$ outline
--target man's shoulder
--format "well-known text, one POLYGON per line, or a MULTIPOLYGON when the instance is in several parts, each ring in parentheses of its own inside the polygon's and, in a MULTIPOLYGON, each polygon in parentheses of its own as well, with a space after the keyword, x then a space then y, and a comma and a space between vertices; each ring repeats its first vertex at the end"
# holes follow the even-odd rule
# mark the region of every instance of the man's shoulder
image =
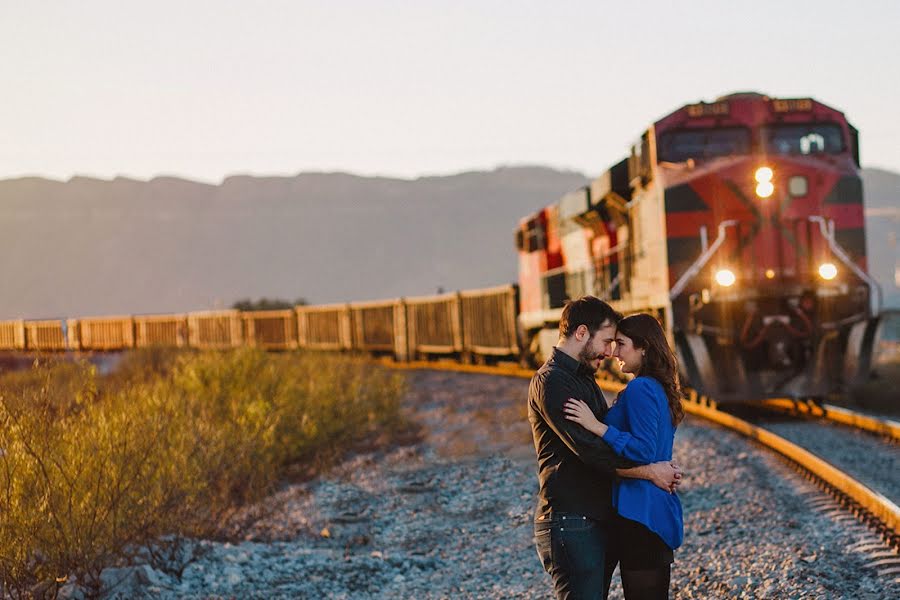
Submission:
POLYGON ((571 395, 575 386, 574 378, 571 373, 557 365, 545 364, 533 376, 529 388, 529 399, 530 403, 541 406, 558 405, 571 395))
POLYGON ((532 376, 529 387, 529 396, 532 397, 543 389, 549 376, 551 370, 546 363, 537 370, 535 372, 532 376))
POLYGON ((532 382, 545 383, 559 381, 565 379, 572 379, 572 375, 566 370, 551 361, 548 361, 541 366, 534 374, 532 377, 532 382))

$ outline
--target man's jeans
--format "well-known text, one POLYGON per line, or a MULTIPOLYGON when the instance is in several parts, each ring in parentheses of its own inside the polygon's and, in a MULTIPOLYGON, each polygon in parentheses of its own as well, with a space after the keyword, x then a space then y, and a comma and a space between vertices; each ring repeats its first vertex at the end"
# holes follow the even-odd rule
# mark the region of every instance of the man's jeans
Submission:
POLYGON ((567 513, 554 513, 550 518, 535 521, 534 528, 537 553, 546 571, 551 575, 556 595, 560 600, 565 599, 593 600, 606 598, 615 563, 607 564, 609 559, 607 555, 608 537, 607 524, 598 522, 584 516, 567 513))

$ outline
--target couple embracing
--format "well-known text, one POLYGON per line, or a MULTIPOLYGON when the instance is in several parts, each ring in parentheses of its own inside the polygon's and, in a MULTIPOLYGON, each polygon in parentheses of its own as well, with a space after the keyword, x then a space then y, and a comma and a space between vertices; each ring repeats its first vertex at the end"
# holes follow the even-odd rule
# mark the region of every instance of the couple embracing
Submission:
POLYGON ((673 552, 683 541, 682 509, 675 490, 681 479, 681 471, 672 461, 674 430, 684 416, 675 360, 658 320, 644 313, 623 317, 600 299, 590 296, 566 303, 560 322, 560 339, 551 356, 530 381, 528 412, 538 459, 539 493, 535 516, 535 540, 540 561, 551 576, 558 599, 606 599, 613 570, 619 565, 626 600, 667 598, 673 552), (624 372, 636 375, 610 408, 594 377, 604 358, 615 356, 624 372))

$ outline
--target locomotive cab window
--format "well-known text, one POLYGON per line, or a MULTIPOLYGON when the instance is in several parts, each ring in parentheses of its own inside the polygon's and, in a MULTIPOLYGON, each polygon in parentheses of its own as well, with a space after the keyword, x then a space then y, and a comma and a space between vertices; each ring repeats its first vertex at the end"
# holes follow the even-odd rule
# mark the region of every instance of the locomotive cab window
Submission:
POLYGON ((515 232, 515 246, 517 250, 521 251, 525 249, 525 233, 521 228, 515 232))
POLYGON ((733 128, 697 129, 670 131, 660 135, 657 151, 660 162, 683 162, 689 159, 700 160, 732 155, 749 153, 751 146, 751 138, 749 130, 745 128, 733 128))
POLYGON ((828 123, 810 123, 808 124, 784 124, 768 126, 762 129, 762 138, 767 152, 775 154, 790 155, 831 154, 838 154, 843 152, 845 148, 842 131, 839 125, 828 123))
POLYGON ((523 248, 526 252, 533 252, 545 249, 545 237, 543 229, 539 221, 532 221, 528 223, 522 240, 523 248))

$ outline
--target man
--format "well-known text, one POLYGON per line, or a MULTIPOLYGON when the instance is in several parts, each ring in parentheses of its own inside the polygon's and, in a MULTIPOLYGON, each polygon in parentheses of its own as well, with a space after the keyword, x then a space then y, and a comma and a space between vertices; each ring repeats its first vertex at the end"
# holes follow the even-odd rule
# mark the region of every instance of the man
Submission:
POLYGON ((563 407, 568 398, 577 398, 587 403, 601 421, 609 409, 594 376, 604 359, 611 356, 617 322, 623 317, 606 303, 591 295, 566 303, 560 321, 560 339, 551 356, 533 377, 530 384, 528 412, 538 461, 539 493, 535 516, 535 538, 538 554, 545 569, 552 577, 558 599, 585 599, 606 598, 615 562, 614 557, 607 557, 608 530, 614 511, 612 504, 612 482, 615 475, 649 480, 666 491, 672 491, 681 479, 680 471, 670 462, 642 466, 616 455, 604 441, 564 416, 563 407))

